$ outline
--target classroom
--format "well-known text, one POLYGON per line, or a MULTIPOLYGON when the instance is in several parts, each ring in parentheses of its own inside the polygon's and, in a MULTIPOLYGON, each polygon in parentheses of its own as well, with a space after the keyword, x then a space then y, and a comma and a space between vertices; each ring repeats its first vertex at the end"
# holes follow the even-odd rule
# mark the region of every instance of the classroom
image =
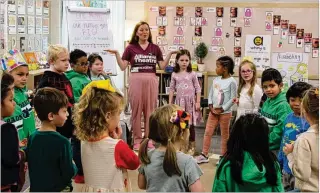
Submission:
POLYGON ((200 192, 215 191, 233 192, 240 191, 319 191, 319 147, 314 145, 308 146, 308 154, 301 150, 306 143, 319 144, 319 125, 319 2, 315 0, 221 0, 149 0, 145 1, 127 0, 110 1, 106 0, 0 0, 1 92, 1 106, 2 157, 10 156, 11 161, 17 159, 13 167, 1 163, 2 175, 9 176, 2 181, 1 191, 19 191, 23 192, 42 191, 94 192, 99 191, 127 191, 131 192, 154 191, 200 192), (54 159, 63 160, 63 171, 59 172, 53 168, 54 159), (250 174, 260 173, 258 179, 251 179, 250 174), (3 147, 11 145, 11 151, 3 147), (58 144, 52 148, 51 142, 58 144), (5 101, 11 97, 11 102, 5 101))

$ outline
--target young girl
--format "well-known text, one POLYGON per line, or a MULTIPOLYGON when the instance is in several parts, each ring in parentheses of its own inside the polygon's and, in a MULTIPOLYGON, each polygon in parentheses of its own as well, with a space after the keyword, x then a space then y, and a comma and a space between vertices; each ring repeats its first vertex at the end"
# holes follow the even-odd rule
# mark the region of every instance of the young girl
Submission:
POLYGON ((191 118, 190 127, 190 143, 189 147, 191 151, 195 148, 195 134, 194 125, 198 124, 201 120, 200 105, 201 90, 196 73, 192 72, 191 61, 191 56, 189 50, 180 50, 176 56, 176 64, 173 72, 171 78, 169 97, 169 104, 173 103, 174 92, 176 92, 175 104, 181 107, 190 114, 191 118))
POLYGON ((126 169, 136 170, 139 166, 139 160, 137 156, 129 147, 126 143, 118 139, 121 134, 121 129, 116 128, 118 126, 123 104, 123 98, 111 85, 109 80, 101 80, 99 81, 93 81, 84 88, 79 103, 75 105, 74 118, 74 123, 76 127, 76 135, 81 141, 81 156, 83 169, 84 173, 85 183, 82 190, 89 192, 95 192, 104 191, 102 192, 125 191, 128 187, 128 180, 123 178, 128 176, 126 169))
POLYGON ((104 73, 103 66, 103 61, 102 57, 98 54, 90 54, 88 58, 89 65, 88 76, 92 81, 99 80, 105 80, 110 79, 112 84, 113 86, 114 84, 110 76, 104 73))
POLYGON ((191 156, 185 154, 179 151, 181 147, 180 143, 184 141, 183 137, 188 125, 187 117, 187 113, 178 106, 176 105, 165 105, 155 110, 151 115, 149 120, 150 126, 149 138, 144 139, 139 150, 139 157, 143 165, 139 168, 138 183, 139 189, 144 189, 148 192, 205 192, 200 181, 200 177, 203 173, 200 168, 191 156), (157 148, 147 152, 149 140, 152 140, 159 144, 157 148))
POLYGON ((299 136, 294 144, 285 144, 284 151, 289 161, 289 166, 292 172, 295 177, 295 188, 299 189, 302 192, 319 192, 319 92, 318 88, 313 88, 308 90, 302 100, 302 115, 307 121, 311 125, 309 129, 304 133, 299 136))
POLYGON ((14 100, 14 78, 9 74, 1 71, 1 177, 1 192, 13 192, 20 191, 23 185, 24 181, 19 178, 20 164, 22 167, 24 158, 23 153, 19 152, 19 142, 17 130, 13 124, 4 122, 3 118, 11 116, 14 112, 15 106, 16 104, 14 100))
POLYGON ((239 69, 239 85, 237 93, 237 98, 234 99, 234 103, 238 104, 237 113, 237 119, 242 115, 247 113, 258 112, 259 106, 260 101, 263 94, 263 92, 259 85, 257 83, 257 76, 256 67, 254 63, 250 61, 246 60, 245 60, 240 64, 239 69))
POLYGON ((233 104, 233 100, 236 96, 237 85, 235 79, 230 75, 234 74, 234 62, 232 58, 228 56, 221 56, 216 62, 216 72, 218 77, 213 80, 213 83, 209 93, 208 100, 210 111, 206 126, 203 143, 203 147, 201 155, 196 158, 198 163, 208 163, 209 161, 208 155, 211 142, 211 138, 213 134, 216 127, 220 124, 221 136, 221 156, 226 152, 226 147, 227 141, 229 137, 229 131, 231 116, 232 115, 231 108, 233 104))
POLYGON ((283 192, 284 190, 281 181, 281 176, 280 165, 278 164, 276 156, 269 150, 269 139, 268 135, 269 131, 268 125, 264 118, 256 114, 247 114, 240 117, 235 123, 231 132, 227 145, 227 150, 218 166, 212 190, 214 192, 283 192))

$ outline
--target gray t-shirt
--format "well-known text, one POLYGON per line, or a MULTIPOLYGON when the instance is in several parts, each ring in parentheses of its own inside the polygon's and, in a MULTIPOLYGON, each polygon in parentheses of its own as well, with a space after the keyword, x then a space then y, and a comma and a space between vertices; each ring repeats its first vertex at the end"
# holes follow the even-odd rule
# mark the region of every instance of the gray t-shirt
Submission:
POLYGON ((165 153, 166 152, 155 150, 148 151, 148 155, 151 161, 151 163, 147 165, 143 165, 139 168, 139 172, 145 176, 146 180, 146 191, 149 192, 190 192, 189 187, 191 185, 197 181, 203 173, 202 171, 192 156, 187 155, 181 152, 177 152, 177 163, 179 168, 181 172, 181 176, 175 175, 170 177, 164 172, 163 167, 163 161, 165 153))

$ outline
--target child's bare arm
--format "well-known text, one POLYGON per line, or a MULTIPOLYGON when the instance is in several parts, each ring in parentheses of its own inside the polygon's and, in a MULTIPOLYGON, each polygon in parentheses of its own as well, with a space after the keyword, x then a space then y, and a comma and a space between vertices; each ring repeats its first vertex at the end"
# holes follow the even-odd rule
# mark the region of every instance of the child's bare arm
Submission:
POLYGON ((205 192, 205 191, 199 178, 196 182, 189 186, 190 191, 193 192, 205 192))
POLYGON ((146 190, 146 180, 144 175, 140 173, 138 175, 138 187, 143 190, 146 190))

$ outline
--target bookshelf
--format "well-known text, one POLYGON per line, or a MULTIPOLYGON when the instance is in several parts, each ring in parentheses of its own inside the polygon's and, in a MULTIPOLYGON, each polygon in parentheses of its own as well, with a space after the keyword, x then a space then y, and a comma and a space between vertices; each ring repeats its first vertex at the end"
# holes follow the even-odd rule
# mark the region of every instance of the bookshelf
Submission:
MULTIPOLYGON (((157 107, 162 106, 169 103, 169 91, 171 76, 172 73, 165 72, 164 70, 158 70, 157 69, 156 74, 158 76, 159 84, 159 88, 158 100, 157 107)), ((208 84, 208 76, 207 72, 196 72, 199 82, 201 89, 201 99, 206 99, 208 94, 207 92, 208 84)))

